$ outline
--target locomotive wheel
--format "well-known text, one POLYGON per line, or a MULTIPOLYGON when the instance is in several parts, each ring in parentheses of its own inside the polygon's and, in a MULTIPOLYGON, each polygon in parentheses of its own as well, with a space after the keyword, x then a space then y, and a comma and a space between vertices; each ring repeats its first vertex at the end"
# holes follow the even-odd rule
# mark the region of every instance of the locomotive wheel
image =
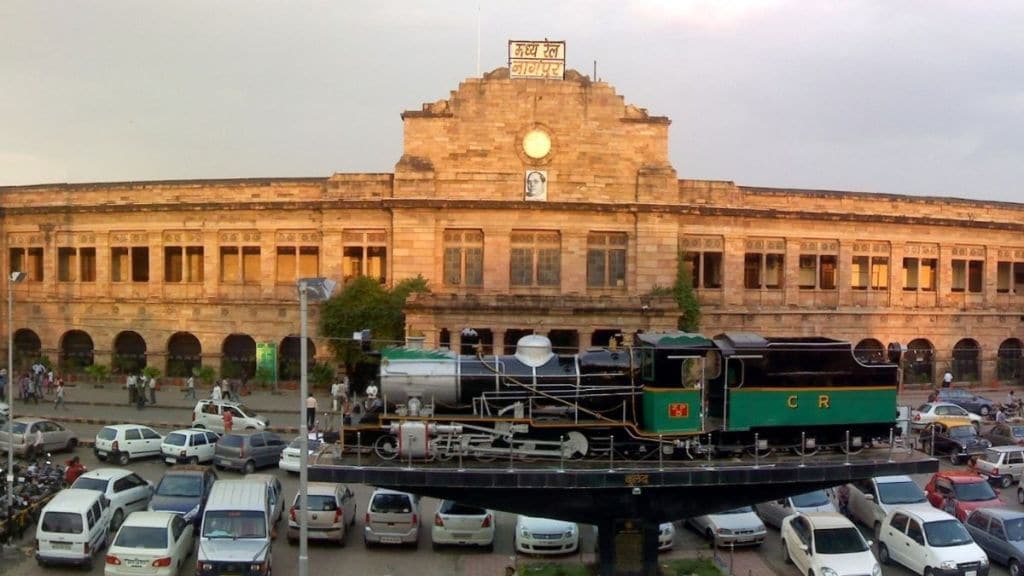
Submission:
POLYGON ((378 457, 384 460, 394 460, 398 455, 398 441, 396 437, 392 435, 385 435, 378 438, 374 444, 374 451, 378 457))
MULTIPOLYGON (((474 455, 477 460, 485 463, 492 462, 496 459, 496 455, 489 453, 478 453, 474 455)), ((479 447, 484 448, 493 448, 493 444, 490 443, 476 445, 479 447)))

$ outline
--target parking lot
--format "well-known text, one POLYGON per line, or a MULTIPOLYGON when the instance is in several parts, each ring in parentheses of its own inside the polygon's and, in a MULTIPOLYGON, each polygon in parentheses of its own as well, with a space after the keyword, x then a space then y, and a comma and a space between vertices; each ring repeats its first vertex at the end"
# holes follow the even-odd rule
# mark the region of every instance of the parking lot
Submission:
MULTIPOLYGON (((344 549, 330 544, 310 543, 310 574, 339 573, 338 566, 344 566, 344 573, 357 573, 369 576, 422 576, 426 574, 483 575, 503 575, 505 566, 528 562, 594 562, 595 535, 592 528, 582 525, 580 552, 567 557, 545 558, 517 558, 513 548, 514 514, 500 512, 496 514, 496 534, 493 552, 456 548, 432 549, 430 542, 430 527, 438 501, 424 497, 422 504, 423 519, 418 547, 376 547, 367 551, 361 536, 365 504, 372 490, 370 486, 352 485, 358 504, 356 527, 344 549)), ((96 420, 92 423, 67 423, 82 439, 91 440, 103 425, 99 420, 123 422, 150 421, 173 423, 186 423, 190 416, 188 409, 178 405, 171 407, 151 407, 141 411, 125 406, 90 406, 77 404, 68 412, 59 415, 96 420)), ((736 575, 763 574, 796 575, 796 569, 784 563, 778 531, 770 528, 764 545, 754 550, 719 551, 722 562, 727 565, 734 563, 736 575)), ((62 574, 83 574, 81 570, 55 567, 39 568, 30 554, 31 540, 26 538, 20 554, 7 554, 0 564, 0 573, 17 575, 62 574)), ((289 545, 283 535, 286 519, 277 527, 281 535, 272 544, 274 574, 289 576, 297 573, 298 547, 289 545)), ((663 553, 664 558, 711 554, 706 540, 677 523, 675 546, 671 552, 663 553)), ((155 484, 168 467, 158 459, 131 461, 128 467, 155 484)), ((277 475, 283 483, 286 504, 290 504, 298 488, 297 476, 275 468, 262 471, 277 475)), ((80 447, 76 452, 90 470, 110 465, 97 460, 90 449, 80 447)), ((51 405, 27 406, 20 414, 51 416, 55 414, 51 405)), ((1012 509, 1024 509, 1016 501, 1015 488, 1003 492, 1003 498, 1012 509)), ((910 575, 909 571, 893 566, 884 566, 883 573, 887 575, 910 575)), ((233 478, 242 476, 236 472, 218 471, 220 478, 233 478)), ((992 575, 1008 574, 1004 567, 993 565, 992 575)), ((194 560, 187 565, 184 574, 190 576, 195 572, 194 560)), ((280 424, 286 416, 276 414, 271 416, 272 424, 280 424)), ((61 462, 69 456, 60 452, 52 456, 54 461, 61 462)), ((91 574, 103 574, 103 564, 99 561, 91 574)), ((923 486, 929 480, 926 475, 914 479, 923 486)), ((172 431, 170 427, 158 427, 161 434, 172 431)), ((947 460, 943 460, 942 469, 953 468, 947 460)), ((291 434, 282 434, 289 441, 291 434)))

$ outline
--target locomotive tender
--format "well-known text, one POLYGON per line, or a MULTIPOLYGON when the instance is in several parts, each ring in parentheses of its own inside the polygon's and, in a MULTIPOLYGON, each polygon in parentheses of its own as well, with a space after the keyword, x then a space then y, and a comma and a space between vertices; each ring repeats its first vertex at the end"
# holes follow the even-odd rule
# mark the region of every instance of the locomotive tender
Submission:
POLYGON ((451 458, 458 455, 486 460, 498 457, 563 458, 603 455, 612 450, 625 457, 642 458, 658 453, 682 455, 787 449, 806 454, 825 446, 857 452, 876 438, 887 438, 895 425, 900 347, 891 344, 886 359, 868 364, 854 355, 850 342, 818 337, 776 338, 741 332, 725 333, 712 338, 686 332, 639 333, 629 346, 592 348, 578 354, 560 355, 553 353, 549 339, 535 334, 521 338, 514 354, 501 356, 461 355, 449 351, 394 347, 381 350, 380 392, 388 409, 345 430, 366 432, 379 457, 451 458))

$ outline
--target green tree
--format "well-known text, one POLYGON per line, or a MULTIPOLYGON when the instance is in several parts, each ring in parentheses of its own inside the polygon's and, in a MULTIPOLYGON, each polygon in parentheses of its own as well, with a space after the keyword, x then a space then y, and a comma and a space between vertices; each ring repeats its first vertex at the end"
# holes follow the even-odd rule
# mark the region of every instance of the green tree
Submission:
POLYGON ((142 374, 148 379, 160 378, 162 372, 157 368, 153 366, 147 366, 142 370, 142 374))
POLYGON ((404 306, 409 295, 415 292, 429 292, 429 286, 426 279, 419 275, 399 282, 390 291, 373 278, 358 277, 349 282, 340 292, 322 305, 320 313, 320 334, 330 339, 332 352, 337 362, 344 367, 347 373, 352 373, 351 367, 366 359, 358 342, 352 340, 353 333, 365 329, 372 330, 374 342, 398 342, 404 339, 405 325, 404 306))
POLYGON ((205 385, 211 385, 216 376, 216 371, 212 366, 194 366, 191 373, 205 385))
POLYGON ((680 252, 678 256, 676 281, 673 287, 673 296, 680 310, 680 315, 678 319, 678 328, 686 332, 699 332, 701 317, 700 305, 693 284, 693 280, 690 268, 687 264, 684 252, 680 252))
POLYGON ((335 378, 335 369, 327 363, 319 362, 310 367, 308 376, 310 381, 314 387, 319 387, 323 388, 332 383, 335 378))
POLYGON ((107 365, 99 364, 93 364, 85 367, 85 372, 94 379, 96 383, 100 383, 108 378, 110 374, 110 369, 107 365))

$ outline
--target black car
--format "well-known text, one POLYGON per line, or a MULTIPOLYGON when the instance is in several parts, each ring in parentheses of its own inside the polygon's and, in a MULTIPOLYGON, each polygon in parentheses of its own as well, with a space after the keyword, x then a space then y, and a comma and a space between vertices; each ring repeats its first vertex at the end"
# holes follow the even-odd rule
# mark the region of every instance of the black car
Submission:
POLYGON ((958 405, 970 412, 986 417, 995 412, 995 403, 991 400, 982 396, 977 395, 968 390, 956 388, 944 388, 939 390, 938 400, 942 402, 946 402, 958 405))
POLYGON ((148 508, 151 511, 163 511, 181 514, 198 526, 201 520, 207 499, 214 483, 218 478, 216 473, 211 467, 192 465, 182 465, 170 468, 164 475, 157 486, 148 508))
POLYGON ((919 434, 923 452, 935 455, 948 455, 952 464, 957 465, 975 455, 981 454, 991 446, 990 442, 980 436, 974 425, 965 421, 937 421, 927 425, 919 434))

